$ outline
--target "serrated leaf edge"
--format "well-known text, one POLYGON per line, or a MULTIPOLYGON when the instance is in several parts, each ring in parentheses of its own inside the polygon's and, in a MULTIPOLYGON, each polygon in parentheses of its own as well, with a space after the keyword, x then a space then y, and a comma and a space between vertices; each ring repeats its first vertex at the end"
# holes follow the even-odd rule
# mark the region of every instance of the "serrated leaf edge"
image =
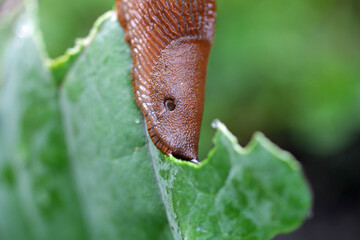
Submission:
POLYGON ((217 129, 217 133, 215 134, 216 136, 218 132, 221 133, 231 142, 234 149, 238 154, 242 155, 246 155, 250 154, 257 145, 259 145, 266 149, 270 153, 275 157, 285 162, 295 171, 300 171, 301 167, 299 163, 291 153, 282 149, 278 146, 272 142, 261 132, 255 132, 252 137, 248 144, 244 148, 239 144, 237 139, 228 129, 222 122, 218 120, 213 120, 213 126, 217 129))
POLYGON ((57 79, 57 81, 60 85, 63 82, 65 77, 78 57, 94 39, 98 33, 105 22, 109 19, 116 16, 115 11, 111 10, 105 13, 98 18, 93 25, 87 37, 83 38, 79 38, 75 40, 75 45, 72 47, 67 49, 64 54, 60 56, 53 59, 49 58, 46 59, 46 64, 49 69, 53 72, 54 77, 56 78, 54 72, 62 68, 66 68, 66 64, 71 64, 65 72, 64 76, 61 76, 61 79, 57 79), (72 60, 72 65, 71 63, 72 60))

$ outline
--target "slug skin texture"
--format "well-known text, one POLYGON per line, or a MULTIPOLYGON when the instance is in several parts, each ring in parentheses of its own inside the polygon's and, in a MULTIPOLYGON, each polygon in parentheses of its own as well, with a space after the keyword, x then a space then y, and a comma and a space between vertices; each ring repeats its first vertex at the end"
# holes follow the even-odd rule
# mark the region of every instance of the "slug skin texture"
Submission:
POLYGON ((204 102, 206 71, 211 46, 213 41, 215 20, 215 0, 117 0, 116 4, 119 20, 125 31, 125 39, 129 44, 134 64, 132 70, 132 81, 135 100, 146 120, 148 131, 151 138, 156 147, 164 153, 188 161, 198 162, 198 147, 204 102))

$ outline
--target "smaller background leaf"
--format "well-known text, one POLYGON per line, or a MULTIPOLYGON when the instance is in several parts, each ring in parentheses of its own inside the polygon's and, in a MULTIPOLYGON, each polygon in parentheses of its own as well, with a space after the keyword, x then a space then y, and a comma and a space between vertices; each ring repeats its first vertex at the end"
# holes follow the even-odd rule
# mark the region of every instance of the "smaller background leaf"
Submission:
POLYGON ((66 154, 67 150, 62 129, 60 112, 58 104, 57 89, 54 81, 44 62, 43 53, 39 43, 40 35, 32 17, 34 8, 31 8, 21 14, 21 17, 14 26, 4 59, 4 67, 1 73, 4 80, 0 103, 0 239, 8 240, 19 239, 39 240, 58 239, 67 239, 71 240, 86 239, 86 233, 83 223, 81 208, 75 191, 70 168, 66 154))

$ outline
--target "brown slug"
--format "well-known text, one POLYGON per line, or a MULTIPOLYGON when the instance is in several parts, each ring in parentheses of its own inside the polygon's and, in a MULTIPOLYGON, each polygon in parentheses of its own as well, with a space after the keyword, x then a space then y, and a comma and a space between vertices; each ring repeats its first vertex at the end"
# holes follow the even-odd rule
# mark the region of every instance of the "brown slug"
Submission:
POLYGON ((116 4, 119 21, 125 30, 125 39, 129 44, 134 64, 131 72, 134 98, 146 120, 149 134, 156 147, 164 153, 185 160, 198 163, 198 148, 204 101, 205 82, 208 58, 214 35, 215 15, 215 0, 117 0, 116 4))

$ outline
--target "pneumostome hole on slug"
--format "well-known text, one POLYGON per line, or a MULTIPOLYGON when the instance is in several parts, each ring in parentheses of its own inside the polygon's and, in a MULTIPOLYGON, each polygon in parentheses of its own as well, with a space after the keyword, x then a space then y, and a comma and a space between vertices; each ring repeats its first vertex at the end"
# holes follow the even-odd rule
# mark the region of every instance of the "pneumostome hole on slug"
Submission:
POLYGON ((174 111, 176 107, 175 101, 172 99, 166 99, 164 103, 165 107, 170 111, 174 111))

